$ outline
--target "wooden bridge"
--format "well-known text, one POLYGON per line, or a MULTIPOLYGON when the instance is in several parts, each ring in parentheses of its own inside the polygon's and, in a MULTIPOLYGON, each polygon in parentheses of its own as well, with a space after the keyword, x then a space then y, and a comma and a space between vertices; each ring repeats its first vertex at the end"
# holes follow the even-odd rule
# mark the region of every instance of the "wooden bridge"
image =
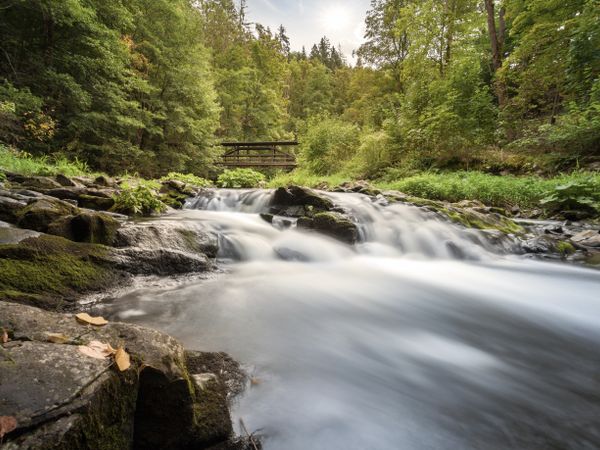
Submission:
POLYGON ((284 151, 280 147, 298 146, 298 141, 276 141, 274 142, 225 142, 220 145, 228 149, 221 157, 221 161, 217 164, 222 167, 229 168, 278 168, 290 170, 294 169, 297 165, 295 156, 291 153, 284 151))

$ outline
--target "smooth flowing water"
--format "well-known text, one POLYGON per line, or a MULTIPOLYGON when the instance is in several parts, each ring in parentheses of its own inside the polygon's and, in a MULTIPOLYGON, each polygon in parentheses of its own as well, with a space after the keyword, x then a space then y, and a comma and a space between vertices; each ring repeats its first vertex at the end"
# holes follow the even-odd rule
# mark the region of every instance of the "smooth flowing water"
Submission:
POLYGON ((546 263, 512 256, 512 241, 451 225, 423 210, 402 204, 384 205, 357 194, 330 194, 335 202, 350 211, 361 228, 362 243, 352 247, 320 235, 296 230, 293 223, 276 218, 272 226, 257 215, 269 207, 270 191, 218 191, 188 203, 188 209, 163 219, 216 234, 220 242, 220 272, 201 279, 142 287, 106 305, 112 317, 157 327, 181 339, 188 348, 210 351, 225 351, 250 368, 256 381, 235 404, 234 415, 243 418, 248 428, 265 434, 265 450, 329 449, 600 449, 600 272, 570 266, 546 263))

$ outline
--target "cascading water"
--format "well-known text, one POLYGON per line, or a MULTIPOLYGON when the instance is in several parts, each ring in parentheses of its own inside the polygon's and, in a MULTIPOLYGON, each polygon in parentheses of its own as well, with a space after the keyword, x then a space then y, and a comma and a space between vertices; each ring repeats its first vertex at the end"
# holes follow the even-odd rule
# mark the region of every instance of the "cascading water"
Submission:
POLYGON ((270 225, 258 215, 269 207, 271 191, 232 191, 220 190, 190 201, 187 210, 172 215, 167 220, 213 233, 219 240, 219 259, 226 270, 210 278, 136 290, 107 305, 112 316, 159 328, 181 339, 190 348, 210 351, 223 350, 251 367, 257 382, 238 400, 234 413, 252 430, 262 430, 265 449, 493 449, 600 448, 600 274, 593 270, 529 260, 512 255, 512 242, 488 233, 464 229, 440 220, 435 214, 403 204, 386 205, 357 194, 326 194, 348 212, 360 226, 362 242, 352 247, 321 235, 297 230, 293 221, 277 218, 270 225))

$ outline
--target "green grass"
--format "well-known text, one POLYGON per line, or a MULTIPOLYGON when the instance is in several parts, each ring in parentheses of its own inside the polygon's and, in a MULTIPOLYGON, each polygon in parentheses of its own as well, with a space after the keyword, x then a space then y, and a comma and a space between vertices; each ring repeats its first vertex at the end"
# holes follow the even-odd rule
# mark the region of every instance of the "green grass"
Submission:
POLYGON ((533 176, 520 177, 510 176, 498 176, 486 174, 479 172, 455 172, 453 173, 425 173, 398 180, 385 180, 375 183, 378 188, 385 189, 397 190, 413 196, 437 200, 456 202, 463 200, 478 200, 488 205, 503 207, 517 205, 521 207, 536 207, 549 191, 568 182, 585 180, 593 184, 600 192, 600 174, 579 172, 560 175, 549 179, 533 176))
POLYGON ((334 187, 352 179, 348 175, 340 174, 328 175, 324 176, 312 174, 306 171, 301 170, 297 170, 292 172, 278 174, 268 182, 268 187, 273 188, 282 187, 290 185, 296 185, 314 188, 321 187, 326 184, 330 187, 334 187))
POLYGON ((87 165, 83 162, 76 160, 70 160, 63 156, 45 157, 35 157, 25 152, 19 151, 7 146, 0 144, 0 168, 10 172, 18 173, 27 176, 53 176, 59 174, 67 176, 96 175, 91 173, 87 165))

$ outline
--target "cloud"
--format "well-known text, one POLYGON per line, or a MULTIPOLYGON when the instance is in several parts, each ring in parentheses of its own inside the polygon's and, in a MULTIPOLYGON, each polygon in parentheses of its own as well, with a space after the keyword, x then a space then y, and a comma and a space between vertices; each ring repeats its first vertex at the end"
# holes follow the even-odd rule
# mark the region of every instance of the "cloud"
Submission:
POLYGON ((299 13, 302 15, 305 13, 304 1, 302 0, 298 0, 297 4, 299 13))
POLYGON ((270 0, 259 0, 270 9, 273 11, 278 12, 280 12, 279 8, 270 0))

